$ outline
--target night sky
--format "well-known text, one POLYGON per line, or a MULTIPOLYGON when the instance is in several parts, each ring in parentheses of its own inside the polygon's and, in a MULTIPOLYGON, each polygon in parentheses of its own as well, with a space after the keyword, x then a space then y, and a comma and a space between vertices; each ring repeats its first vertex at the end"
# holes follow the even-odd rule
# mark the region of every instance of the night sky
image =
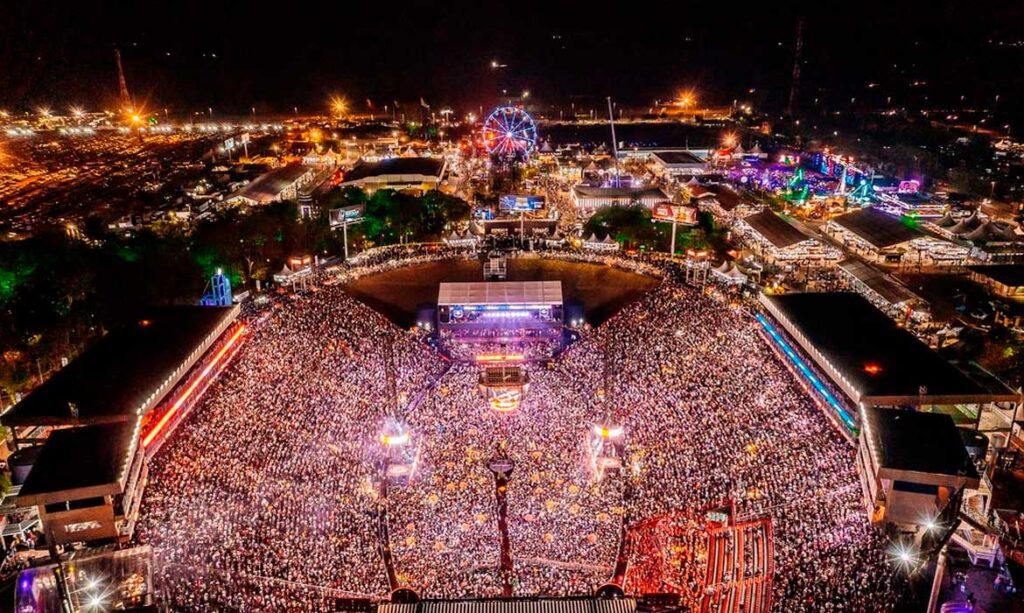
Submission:
POLYGON ((1017 1, 948 2, 764 3, 750 10, 739 3, 618 3, 613 10, 601 8, 607 3, 447 2, 333 2, 324 7, 302 2, 278 2, 273 10, 258 2, 81 2, 68 6, 52 2, 9 2, 0 4, 0 106, 17 110, 76 103, 91 108, 114 104, 117 88, 113 50, 121 48, 132 95, 152 108, 170 107, 172 113, 214 108, 223 113, 246 113, 253 104, 261 111, 320 110, 332 93, 344 94, 359 110, 368 98, 379 108, 395 99, 409 105, 422 96, 436 108, 446 104, 465 109, 497 102, 504 87, 511 93, 529 89, 535 101, 556 104, 610 95, 626 104, 647 105, 687 87, 698 91, 702 100, 717 104, 748 98, 762 108, 782 108, 788 93, 797 20, 805 19, 803 83, 804 106, 815 96, 836 106, 854 96, 871 104, 887 97, 920 103, 927 94, 932 104, 968 100, 989 101, 998 93, 1002 105, 1023 107, 1024 3, 1017 1), (489 66, 494 59, 508 66, 496 71, 489 66), (911 81, 927 81, 927 86, 909 87, 911 81))

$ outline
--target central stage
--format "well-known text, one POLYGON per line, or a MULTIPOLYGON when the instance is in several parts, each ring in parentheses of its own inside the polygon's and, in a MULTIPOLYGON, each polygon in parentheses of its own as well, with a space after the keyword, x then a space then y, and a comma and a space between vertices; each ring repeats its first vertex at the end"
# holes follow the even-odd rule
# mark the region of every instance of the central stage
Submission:
POLYGON ((437 305, 437 329, 442 348, 455 359, 488 362, 519 362, 548 359, 561 349, 563 342, 564 308, 561 281, 505 281, 494 282, 440 283, 437 305))

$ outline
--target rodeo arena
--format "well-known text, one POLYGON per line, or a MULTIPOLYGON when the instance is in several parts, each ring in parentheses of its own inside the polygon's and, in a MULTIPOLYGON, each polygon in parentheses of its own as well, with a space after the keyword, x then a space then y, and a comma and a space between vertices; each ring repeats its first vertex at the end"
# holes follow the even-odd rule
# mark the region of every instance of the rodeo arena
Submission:
POLYGON ((707 276, 695 281, 686 263, 654 258, 549 252, 541 257, 655 277, 657 285, 595 328, 570 312, 559 281, 439 283, 436 306, 411 329, 402 329, 346 292, 348 281, 396 268, 478 257, 469 251, 401 246, 364 254, 354 263, 317 270, 305 288, 255 305, 160 308, 108 335, 2 417, 34 464, 20 488, 19 504, 36 505, 49 543, 67 553, 59 563, 24 570, 16 585, 16 611, 58 611, 64 598, 79 607, 150 607, 181 611, 412 611, 417 608, 467 611, 877 611, 891 608, 902 577, 894 571, 893 538, 923 551, 937 536, 913 522, 953 521, 949 500, 959 501, 980 479, 947 415, 906 411, 906 406, 961 401, 1004 403, 1020 399, 978 388, 901 330, 884 330, 887 340, 858 336, 859 318, 871 320, 874 307, 853 294, 799 294, 756 300, 707 276), (892 445, 903 417, 931 417, 932 444, 953 449, 925 466, 892 445), (831 358, 882 340, 903 352, 877 376, 831 358), (820 339, 822 318, 835 300, 851 302, 850 334, 820 339), (901 377, 927 377, 932 394, 901 377))
MULTIPOLYGON (((455 234, 448 244, 382 246, 330 264, 298 258, 279 274, 280 290, 233 301, 227 278, 218 272, 200 305, 149 309, 112 331, 0 416, 15 442, 13 505, 37 520, 8 526, 17 539, 45 542, 49 555, 21 571, 13 589, 15 611, 350 611, 364 613, 890 612, 951 539, 985 555, 989 468, 1017 420, 1021 392, 963 373, 858 294, 841 292, 765 294, 732 269, 713 267, 706 258, 605 249, 611 239, 525 251, 482 252, 455 234), (429 302, 403 323, 351 290, 359 281, 428 268, 443 273, 429 278, 429 302), (595 285, 574 285, 574 270, 605 271, 644 279, 646 289, 595 319, 587 300, 595 285), (529 261, 563 272, 525 281, 512 273, 529 261), (957 427, 946 407, 972 407, 974 428, 957 427), (474 281, 442 274, 455 267, 478 267, 474 281)), ((771 233, 774 221, 752 219, 750 228, 771 233)))

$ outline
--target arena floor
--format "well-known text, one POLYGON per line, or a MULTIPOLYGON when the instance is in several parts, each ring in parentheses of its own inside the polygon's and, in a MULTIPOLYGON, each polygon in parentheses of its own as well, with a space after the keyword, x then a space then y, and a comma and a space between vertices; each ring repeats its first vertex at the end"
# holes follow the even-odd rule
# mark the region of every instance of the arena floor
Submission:
MULTIPOLYGON (((564 299, 582 302, 588 322, 595 326, 601 324, 619 310, 659 283, 658 279, 602 265, 552 260, 515 259, 508 262, 508 281, 562 280, 564 299)), ((477 261, 455 260, 402 268, 364 277, 345 286, 351 295, 380 312, 399 325, 406 327, 414 326, 417 304, 436 302, 440 282, 466 282, 483 280, 481 264, 477 261)))

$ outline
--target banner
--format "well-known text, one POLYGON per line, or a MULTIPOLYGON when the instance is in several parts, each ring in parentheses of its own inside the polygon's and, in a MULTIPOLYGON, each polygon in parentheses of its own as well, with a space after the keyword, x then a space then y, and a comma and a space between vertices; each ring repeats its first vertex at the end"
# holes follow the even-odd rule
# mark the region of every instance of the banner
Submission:
POLYGON ((503 211, 518 212, 525 212, 541 210, 545 208, 545 196, 539 195, 521 195, 510 194, 499 197, 499 209, 503 211))
POLYGON ((354 223, 362 219, 364 212, 364 205, 355 205, 353 206, 334 209, 329 211, 329 223, 331 227, 337 227, 349 223, 354 223))
POLYGON ((697 225, 697 210, 692 207, 663 202, 656 204, 652 207, 652 218, 657 221, 674 222, 683 225, 697 225))

